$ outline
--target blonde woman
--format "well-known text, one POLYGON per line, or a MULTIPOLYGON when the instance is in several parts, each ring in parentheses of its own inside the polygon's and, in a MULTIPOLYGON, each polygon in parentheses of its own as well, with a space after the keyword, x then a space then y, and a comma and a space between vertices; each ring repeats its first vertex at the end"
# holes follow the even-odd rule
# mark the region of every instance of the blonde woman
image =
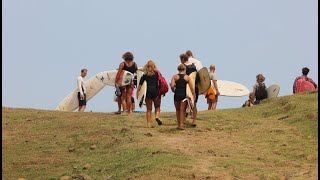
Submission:
POLYGON ((255 103, 253 104, 259 104, 262 100, 267 98, 268 96, 265 83, 264 84, 265 78, 262 74, 258 74, 256 77, 256 82, 253 88, 253 92, 252 92, 254 95, 256 99, 255 103))
POLYGON ((149 128, 151 127, 152 109, 152 103, 154 104, 155 110, 155 117, 158 124, 158 125, 162 125, 162 123, 159 118, 160 114, 161 96, 159 96, 158 73, 156 66, 156 64, 151 60, 150 59, 144 67, 143 70, 145 74, 141 77, 137 91, 137 95, 140 90, 142 85, 146 80, 147 84, 146 103, 147 110, 146 115, 146 120, 147 122, 146 127, 149 128))

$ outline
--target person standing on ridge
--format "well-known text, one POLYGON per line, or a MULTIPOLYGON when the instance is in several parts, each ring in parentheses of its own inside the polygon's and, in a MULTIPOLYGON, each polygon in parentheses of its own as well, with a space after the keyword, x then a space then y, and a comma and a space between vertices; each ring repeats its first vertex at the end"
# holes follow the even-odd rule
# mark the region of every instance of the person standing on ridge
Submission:
POLYGON ((86 107, 86 91, 85 82, 83 78, 85 78, 87 74, 87 69, 83 69, 81 70, 81 74, 77 79, 78 95, 79 104, 79 108, 78 111, 80 112, 84 112, 84 111, 86 107))
POLYGON ((211 84, 215 92, 215 96, 213 100, 212 100, 208 97, 207 96, 208 110, 216 110, 218 99, 218 97, 220 94, 217 83, 217 81, 215 73, 215 65, 211 64, 213 65, 210 65, 210 70, 209 75, 211 82, 212 80, 211 84))

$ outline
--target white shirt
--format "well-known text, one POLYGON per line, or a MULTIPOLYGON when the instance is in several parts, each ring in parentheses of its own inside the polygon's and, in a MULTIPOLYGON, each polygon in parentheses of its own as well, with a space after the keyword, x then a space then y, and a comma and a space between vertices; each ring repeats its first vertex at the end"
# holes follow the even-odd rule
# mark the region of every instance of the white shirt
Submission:
POLYGON ((191 58, 188 59, 188 62, 193 63, 195 64, 197 71, 198 71, 203 68, 202 63, 198 60, 194 58, 189 57, 191 58))
POLYGON ((85 95, 83 94, 86 93, 85 82, 82 76, 79 76, 77 79, 77 83, 78 91, 79 91, 81 95, 85 95))

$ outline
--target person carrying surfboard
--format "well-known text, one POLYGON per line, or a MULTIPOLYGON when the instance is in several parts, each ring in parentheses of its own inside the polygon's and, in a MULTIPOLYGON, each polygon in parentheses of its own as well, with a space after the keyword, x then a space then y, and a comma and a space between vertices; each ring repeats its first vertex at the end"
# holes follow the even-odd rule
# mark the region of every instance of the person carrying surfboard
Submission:
POLYGON ((307 76, 310 70, 308 69, 310 68, 304 67, 302 70, 302 75, 297 77, 294 82, 293 87, 293 92, 294 94, 300 92, 306 91, 309 90, 313 90, 317 89, 317 85, 312 79, 307 76), (301 87, 303 82, 306 82, 311 83, 310 86, 306 86, 306 88, 303 88, 301 87), (314 87, 311 86, 313 85, 314 87))
MULTIPOLYGON (((193 59, 194 62, 199 60, 194 59, 191 51, 187 51, 187 52, 191 52, 191 54, 182 54, 180 55, 180 59, 181 63, 185 65, 185 74, 189 76, 190 74, 194 72, 198 72, 202 67, 201 62, 198 66, 198 68, 195 63, 190 62, 189 60, 193 59)), ((195 95, 195 99, 193 107, 192 116, 193 121, 191 125, 192 127, 196 127, 197 109, 197 104, 199 93, 199 89, 197 85, 199 82, 199 76, 196 76, 195 85, 194 84, 195 95)))
MULTIPOLYGON (((137 65, 133 60, 134 60, 134 57, 132 53, 130 52, 126 52, 122 57, 124 60, 124 62, 120 63, 118 70, 118 72, 116 78, 116 82, 119 87, 121 86, 121 83, 119 81, 122 70, 128 71, 129 72, 133 74, 135 74, 137 71, 138 70, 137 65)), ((132 113, 132 100, 131 96, 133 89, 133 83, 121 88, 120 88, 122 96, 121 95, 121 100, 124 101, 128 100, 127 101, 126 104, 128 115, 131 115, 132 113), (123 91, 126 90, 126 92, 123 91)))
POLYGON ((207 93, 207 98, 208 110, 216 110, 217 103, 218 101, 218 97, 220 94, 217 84, 217 81, 215 73, 215 65, 211 64, 209 69, 210 69, 209 75, 211 82, 211 86, 207 93))
POLYGON ((142 85, 146 80, 147 84, 146 103, 147 112, 146 113, 146 127, 149 128, 151 127, 152 107, 152 103, 154 104, 155 110, 155 119, 158 124, 158 125, 162 125, 162 123, 159 118, 160 114, 161 98, 161 96, 159 96, 159 89, 158 78, 159 80, 158 71, 156 65, 153 60, 149 60, 145 66, 144 65, 143 70, 145 74, 141 77, 137 91, 137 96, 138 98, 138 94, 141 89, 142 85))
MULTIPOLYGON (((119 103, 118 104, 118 111, 113 114, 121 114, 121 106, 123 110, 124 113, 127 109, 126 108, 127 100, 125 96, 123 98, 124 99, 126 100, 124 101, 123 102, 121 96, 123 95, 121 94, 118 96, 115 95, 115 102, 119 103)), ((134 91, 134 90, 133 88, 131 97, 132 105, 132 111, 136 110, 135 109, 134 91)), ((127 93, 126 92, 126 90, 124 90, 123 94, 127 93)))
POLYGON ((256 77, 256 82, 254 86, 253 87, 253 92, 251 92, 255 95, 255 99, 256 99, 254 104, 258 104, 264 99, 268 98, 268 95, 265 83, 264 84, 265 78, 262 74, 258 74, 256 77))
POLYGON ((195 94, 194 86, 192 82, 190 77, 187 75, 185 73, 186 68, 184 64, 180 64, 177 69, 178 70, 178 74, 174 75, 171 80, 170 87, 171 85, 171 89, 174 94, 174 103, 176 111, 176 115, 178 127, 176 128, 179 130, 183 130, 184 128, 184 124, 186 120, 186 115, 187 101, 183 101, 187 98, 186 92, 187 84, 189 85, 192 93, 195 98, 196 92, 195 94))
POLYGON ((84 111, 86 107, 86 91, 84 78, 86 77, 87 73, 87 69, 82 69, 81 72, 80 76, 77 79, 78 95, 79 104, 79 108, 78 111, 80 112, 84 112, 84 111))

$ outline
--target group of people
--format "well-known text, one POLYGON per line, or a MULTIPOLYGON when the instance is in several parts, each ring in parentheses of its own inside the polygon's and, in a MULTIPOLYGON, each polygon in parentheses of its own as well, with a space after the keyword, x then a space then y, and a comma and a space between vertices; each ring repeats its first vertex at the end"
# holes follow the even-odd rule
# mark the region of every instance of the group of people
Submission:
MULTIPOLYGON (((249 94, 249 98, 243 105, 243 107, 250 107, 258 104, 263 100, 269 97, 268 96, 266 85, 264 84, 265 78, 262 74, 258 74, 256 77, 256 82, 253 87, 253 91, 249 94)), ((317 89, 317 84, 309 77, 308 76, 310 69, 306 67, 302 68, 302 75, 297 77, 294 82, 293 85, 293 92, 294 94, 298 93, 297 88, 298 81, 303 81, 311 83, 313 87, 310 88, 313 89, 317 89)))
MULTIPOLYGON (((146 127, 150 129, 152 118, 152 109, 154 106, 155 112, 155 120, 159 125, 163 125, 160 119, 160 111, 162 95, 159 90, 159 78, 162 76, 154 61, 150 60, 143 66, 142 70, 144 74, 141 78, 139 82, 132 82, 131 84, 121 87, 120 79, 121 73, 124 70, 136 75, 139 67, 134 61, 134 55, 130 52, 126 52, 122 57, 124 61, 120 63, 116 79, 116 86, 120 87, 120 92, 116 98, 118 105, 118 112, 115 114, 121 114, 121 110, 126 111, 129 116, 131 115, 135 107, 134 98, 134 89, 135 85, 137 89, 136 91, 137 97, 142 85, 145 81, 147 82, 146 105, 146 127)), ((189 50, 180 55, 180 63, 177 68, 178 73, 171 78, 170 86, 171 90, 174 94, 174 105, 175 105, 178 130, 183 130, 186 126, 186 118, 188 115, 186 111, 188 105, 186 100, 187 96, 187 84, 189 86, 194 98, 194 104, 192 114, 191 113, 192 119, 191 127, 196 127, 197 111, 197 105, 199 94, 199 89, 198 87, 200 79, 197 75, 194 84, 189 76, 192 72, 197 72, 203 68, 202 63, 194 57, 192 52, 189 50)), ((262 100, 267 98, 267 93, 265 83, 264 85, 265 77, 261 74, 256 75, 256 83, 253 88, 253 90, 249 95, 249 100, 245 102, 244 107, 249 107, 260 103, 262 100)), ((205 97, 207 98, 208 110, 215 110, 217 106, 218 98, 220 94, 217 84, 217 79, 215 73, 215 65, 210 65, 210 70, 209 74, 212 85, 208 91, 204 93, 205 97)), ((79 91, 78 95, 79 103, 79 111, 81 112, 85 110, 86 104, 86 95, 85 82, 83 79, 87 73, 87 69, 82 69, 77 81, 79 91)), ((303 68, 303 77, 298 77, 297 79, 302 78, 306 78, 309 71, 309 69, 303 68)), ((316 85, 311 78, 307 78, 310 81, 316 86, 316 85)))

